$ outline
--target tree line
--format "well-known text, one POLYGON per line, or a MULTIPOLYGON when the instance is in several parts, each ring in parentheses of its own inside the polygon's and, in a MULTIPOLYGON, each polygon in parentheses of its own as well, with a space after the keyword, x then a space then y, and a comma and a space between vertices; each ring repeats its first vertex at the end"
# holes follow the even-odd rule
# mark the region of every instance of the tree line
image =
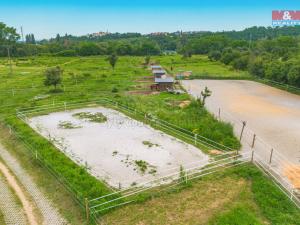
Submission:
POLYGON ((237 70, 244 70, 255 76, 272 80, 282 83, 294 85, 300 88, 300 56, 299 52, 300 44, 300 26, 290 27, 253 27, 240 31, 214 32, 181 32, 141 35, 137 33, 127 33, 123 34, 115 33, 97 37, 90 35, 82 36, 78 37, 67 34, 63 36, 58 35, 54 38, 48 40, 36 41, 33 34, 27 34, 25 43, 19 42, 20 36, 15 29, 7 26, 3 23, 0 23, 0 56, 6 57, 9 49, 10 55, 14 57, 22 57, 36 55, 69 56, 113 55, 134 55, 138 56, 159 55, 165 50, 174 50, 186 57, 190 57, 194 54, 207 54, 210 60, 219 61, 232 67, 237 70))

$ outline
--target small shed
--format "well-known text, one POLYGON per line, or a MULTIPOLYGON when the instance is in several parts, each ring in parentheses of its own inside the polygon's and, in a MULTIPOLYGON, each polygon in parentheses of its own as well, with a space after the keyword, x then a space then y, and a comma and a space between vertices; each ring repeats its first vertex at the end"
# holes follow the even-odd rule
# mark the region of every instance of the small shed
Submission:
POLYGON ((162 70, 162 67, 159 65, 151 65, 151 70, 162 70))
MULTIPOLYGON (((165 78, 155 78, 155 86, 156 90, 163 91, 165 91, 169 89, 173 89, 174 80, 175 79, 171 77, 167 77, 165 78)), ((151 88, 153 89, 152 86, 151 88)))
POLYGON ((152 72, 155 78, 160 78, 167 73, 166 72, 166 71, 162 69, 158 70, 153 70, 152 72))

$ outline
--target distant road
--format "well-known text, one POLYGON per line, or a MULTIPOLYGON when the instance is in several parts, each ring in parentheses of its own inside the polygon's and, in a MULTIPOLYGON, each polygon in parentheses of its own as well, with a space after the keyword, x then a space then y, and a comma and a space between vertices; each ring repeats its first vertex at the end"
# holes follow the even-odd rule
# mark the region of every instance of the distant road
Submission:
MULTIPOLYGON (((191 80, 181 82, 188 92, 194 96, 200 96, 201 91, 207 86, 212 92, 212 96, 208 98, 206 104, 208 109, 217 115, 220 107, 221 111, 221 118, 240 127, 241 121, 247 121, 246 128, 256 133, 260 140, 280 152, 290 161, 295 164, 300 164, 300 96, 296 95, 265 85, 251 81, 215 80, 191 80)), ((250 132, 245 134, 245 141, 251 142, 251 138, 250 132)), ((235 130, 237 136, 239 136, 241 128, 235 130)))

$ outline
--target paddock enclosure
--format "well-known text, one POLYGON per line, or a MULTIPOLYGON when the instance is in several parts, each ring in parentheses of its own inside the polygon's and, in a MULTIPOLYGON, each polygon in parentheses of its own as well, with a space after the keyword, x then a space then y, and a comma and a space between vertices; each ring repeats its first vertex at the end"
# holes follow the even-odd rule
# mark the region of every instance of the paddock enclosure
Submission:
POLYGON ((80 165, 85 167, 89 170, 91 174, 104 181, 110 186, 116 188, 127 188, 165 175, 169 175, 172 170, 181 166, 185 168, 197 164, 197 166, 205 165, 209 159, 201 150, 176 138, 155 129, 148 125, 133 119, 120 112, 113 109, 98 106, 93 107, 54 112, 44 115, 29 117, 27 121, 30 126, 37 132, 52 142, 58 149, 62 151, 74 161, 80 165), (105 117, 107 121, 96 122, 76 117, 76 115, 84 113, 94 115, 99 113, 105 117))

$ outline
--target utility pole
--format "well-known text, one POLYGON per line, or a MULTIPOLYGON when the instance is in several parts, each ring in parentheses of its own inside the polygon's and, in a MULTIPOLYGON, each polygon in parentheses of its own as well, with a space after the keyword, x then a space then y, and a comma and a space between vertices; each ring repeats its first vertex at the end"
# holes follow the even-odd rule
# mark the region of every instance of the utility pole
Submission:
POLYGON ((26 42, 24 40, 23 27, 21 25, 21 30, 22 42, 26 42))

